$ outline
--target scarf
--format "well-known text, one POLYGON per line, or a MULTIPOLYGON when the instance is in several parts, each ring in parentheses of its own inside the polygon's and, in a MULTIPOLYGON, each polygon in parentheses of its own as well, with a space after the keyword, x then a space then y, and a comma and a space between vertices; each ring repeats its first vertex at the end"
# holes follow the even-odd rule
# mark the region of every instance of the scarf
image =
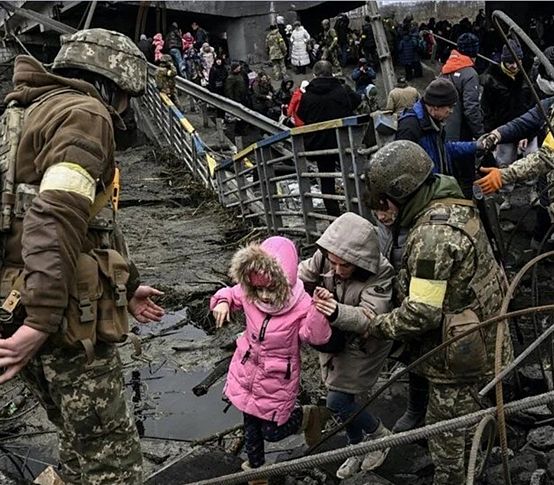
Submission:
POLYGON ((538 86, 544 94, 550 96, 554 95, 554 81, 543 79, 540 74, 537 77, 536 81, 538 86))
POLYGON ((502 61, 501 64, 500 64, 502 72, 512 79, 513 80, 515 80, 517 73, 518 75, 519 69, 519 68, 514 72, 507 69, 504 63, 502 61))
POLYGON ((283 306, 279 307, 271 304, 266 304, 256 299, 253 303, 259 310, 269 315, 275 316, 284 314, 288 312, 299 302, 301 298, 305 293, 304 286, 303 282, 298 278, 293 288, 291 288, 290 295, 288 299, 283 306))

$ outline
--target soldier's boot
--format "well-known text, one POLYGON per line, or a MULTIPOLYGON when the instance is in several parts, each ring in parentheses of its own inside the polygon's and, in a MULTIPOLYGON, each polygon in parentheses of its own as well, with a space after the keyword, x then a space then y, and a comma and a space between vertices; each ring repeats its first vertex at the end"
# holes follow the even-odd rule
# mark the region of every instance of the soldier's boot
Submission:
POLYGON ((429 393, 429 385, 426 379, 410 372, 409 377, 408 395, 407 408, 405 412, 394 425, 392 429, 393 433, 398 433, 414 429, 424 424, 425 417, 429 393))
POLYGON ((303 418, 300 430, 304 435, 306 444, 311 447, 320 441, 322 430, 331 415, 330 411, 324 407, 313 405, 305 405, 303 408, 303 418))

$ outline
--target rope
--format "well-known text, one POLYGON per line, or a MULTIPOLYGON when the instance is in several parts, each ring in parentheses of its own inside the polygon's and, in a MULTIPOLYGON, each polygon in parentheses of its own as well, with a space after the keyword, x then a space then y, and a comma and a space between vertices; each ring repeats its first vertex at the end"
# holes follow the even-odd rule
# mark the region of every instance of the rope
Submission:
MULTIPOLYGON (((395 446, 404 445, 432 437, 464 427, 473 426, 487 416, 494 416, 497 408, 491 407, 460 417, 443 421, 417 429, 392 435, 375 440, 321 453, 316 455, 304 457, 255 469, 192 483, 199 485, 224 485, 237 484, 255 479, 276 477, 327 464, 345 460, 350 457, 361 455, 395 446)), ((513 414, 529 408, 544 405, 554 400, 554 390, 540 395, 526 398, 509 403, 505 407, 506 414, 513 414)))

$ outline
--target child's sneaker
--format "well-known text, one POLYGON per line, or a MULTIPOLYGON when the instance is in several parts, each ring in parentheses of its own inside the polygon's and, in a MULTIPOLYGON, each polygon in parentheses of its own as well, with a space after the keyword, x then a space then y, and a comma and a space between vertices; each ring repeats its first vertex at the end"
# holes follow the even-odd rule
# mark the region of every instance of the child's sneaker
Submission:
MULTIPOLYGON (((382 465, 386 458, 390 450, 390 447, 385 449, 377 450, 369 453, 366 455, 361 465, 361 469, 366 472, 374 469, 382 465)), ((378 428, 372 433, 366 436, 365 441, 371 441, 388 436, 392 434, 390 430, 388 429, 380 422, 378 428)))
POLYGON ((336 477, 340 479, 346 479, 351 477, 355 474, 360 471, 362 462, 362 457, 354 456, 348 458, 339 468, 336 473, 336 477))
MULTIPOLYGON (((267 479, 253 479, 255 480, 250 480, 248 481, 248 485, 268 485, 269 483, 267 479)), ((241 464, 241 469, 244 471, 250 471, 254 469, 250 466, 250 465, 249 461, 246 461, 241 464)))

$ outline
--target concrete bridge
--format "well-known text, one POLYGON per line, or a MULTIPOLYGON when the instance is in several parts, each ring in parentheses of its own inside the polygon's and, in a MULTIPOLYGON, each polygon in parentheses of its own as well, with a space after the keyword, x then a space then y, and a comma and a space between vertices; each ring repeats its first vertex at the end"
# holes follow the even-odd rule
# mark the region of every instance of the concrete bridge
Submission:
POLYGON ((112 2, 48 1, 43 2, 18 0, 9 2, 0 2, 0 27, 17 34, 24 34, 28 43, 38 45, 56 45, 59 33, 56 29, 31 15, 23 16, 10 10, 10 6, 35 12, 75 28, 82 28, 89 9, 93 4, 95 9, 90 26, 107 28, 122 32, 137 40, 141 33, 151 36, 158 32, 165 34, 173 21, 177 22, 184 32, 189 31, 191 22, 196 21, 210 33, 210 43, 227 47, 231 57, 252 62, 266 60, 265 45, 266 30, 278 15, 283 15, 290 25, 298 18, 314 36, 319 32, 321 20, 363 5, 364 1, 258 1, 254 2, 232 1, 124 1, 112 2))

